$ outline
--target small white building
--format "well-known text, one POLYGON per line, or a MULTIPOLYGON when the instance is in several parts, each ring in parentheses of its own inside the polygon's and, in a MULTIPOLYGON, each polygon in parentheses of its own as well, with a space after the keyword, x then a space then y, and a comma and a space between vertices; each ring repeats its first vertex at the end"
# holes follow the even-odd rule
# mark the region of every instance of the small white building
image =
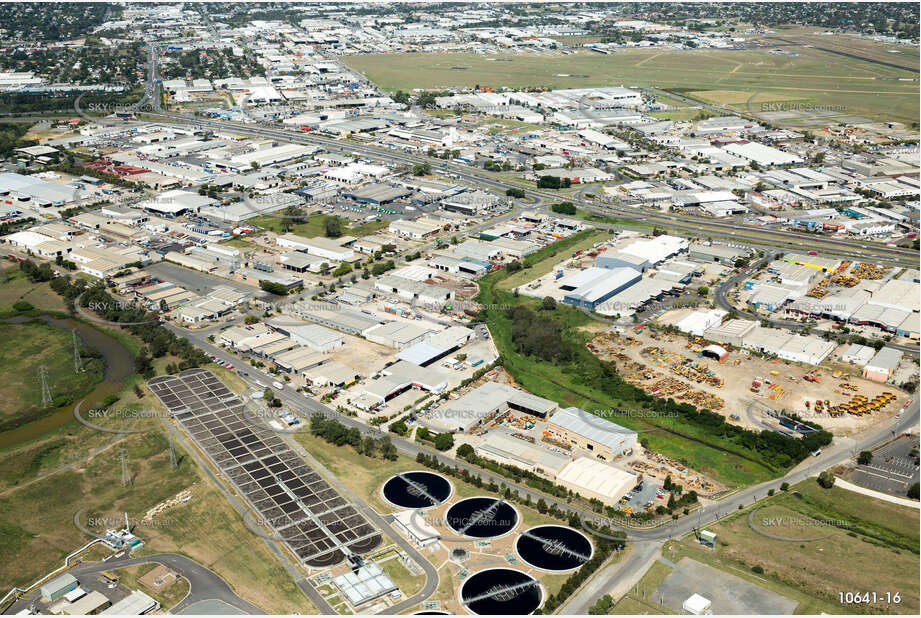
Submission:
POLYGON ((692 615, 711 615, 712 613, 711 601, 700 595, 695 593, 684 602, 682 607, 685 612, 692 615))
POLYGON ((436 543, 441 537, 437 530, 426 522, 418 512, 413 510, 408 510, 395 514, 394 519, 397 528, 419 547, 424 547, 436 543))

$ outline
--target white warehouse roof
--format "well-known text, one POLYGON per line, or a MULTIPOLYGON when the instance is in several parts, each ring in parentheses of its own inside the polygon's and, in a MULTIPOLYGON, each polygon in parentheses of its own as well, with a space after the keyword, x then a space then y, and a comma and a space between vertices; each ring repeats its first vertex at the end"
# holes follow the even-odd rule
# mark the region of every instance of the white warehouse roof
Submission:
POLYGON ((579 488, 596 495, 605 497, 608 502, 614 502, 635 485, 636 481, 635 475, 599 461, 585 457, 581 457, 568 464, 557 476, 557 481, 579 488))
POLYGON ((791 163, 801 163, 803 160, 799 157, 765 145, 755 142, 749 142, 745 143, 739 143, 729 144, 722 149, 728 152, 757 163, 761 165, 779 165, 791 163))

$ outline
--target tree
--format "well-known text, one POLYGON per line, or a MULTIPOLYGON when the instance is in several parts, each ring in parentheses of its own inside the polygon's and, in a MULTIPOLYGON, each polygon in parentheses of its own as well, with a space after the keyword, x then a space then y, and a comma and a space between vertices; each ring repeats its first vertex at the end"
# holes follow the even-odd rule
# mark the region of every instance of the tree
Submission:
POLYGON ((389 426, 390 431, 404 437, 408 432, 408 428, 404 421, 398 420, 389 426))
POLYGON ((398 457, 397 449, 392 443, 388 436, 385 436, 380 439, 380 445, 382 457, 386 460, 391 461, 395 461, 398 457))
POLYGON ((708 296, 709 292, 709 288, 706 286, 700 286, 697 291, 698 295, 702 297, 704 297, 708 296))
POLYGON ((916 482, 910 487, 907 493, 907 496, 912 499, 919 499, 919 492, 921 492, 921 488, 919 488, 919 483, 916 482))
POLYGON ((562 202, 551 205, 551 210, 556 213, 565 215, 574 216, 577 214, 577 210, 572 202, 562 202))
POLYGON ((789 487, 789 483, 785 482, 783 482, 780 487, 781 491, 788 491, 789 487))
POLYGON ((614 604, 613 598, 609 594, 605 594, 594 603, 588 610, 588 614, 593 615, 607 615, 614 604))
POLYGON ((550 296, 547 296, 542 299, 541 308, 544 310, 554 310, 556 307, 556 303, 555 299, 550 296))
POLYGON ((858 464, 863 465, 869 465, 872 461, 873 457, 873 453, 870 451, 862 451, 858 456, 857 460, 858 464))
POLYGON ((418 176, 423 176, 427 175, 431 173, 431 165, 428 163, 415 164, 412 169, 413 175, 418 176))
POLYGON ((538 177, 537 186, 539 188, 545 188, 554 189, 567 188, 571 186, 571 181, 567 178, 561 178, 556 176, 546 175, 538 177))
POLYGON ((281 284, 272 282, 265 280, 260 280, 259 284, 261 289, 270 293, 277 295, 288 295, 288 288, 281 284))
POLYGON ((820 486, 826 489, 829 489, 833 487, 835 482, 835 476, 830 470, 826 470, 819 474, 817 481, 820 486))
POLYGON ((344 275, 352 271, 351 267, 347 262, 342 262, 332 273, 333 276, 339 277, 344 275))
POLYGON ((509 188, 506 192, 507 197, 521 198, 525 198, 525 193, 523 189, 513 188, 509 188))
POLYGON ((547 512, 548 508, 547 504, 543 497, 540 497, 536 505, 537 509, 541 514, 545 514, 547 512))
POLYGON ((459 446, 456 453, 459 458, 467 459, 475 454, 474 448, 468 443, 464 443, 459 446))
POLYGON ((435 448, 440 451, 444 451, 448 450, 453 447, 454 443, 453 437, 449 432, 443 432, 436 435, 434 442, 435 448))
POLYGON ((324 221, 324 226, 325 236, 329 238, 338 238, 342 236, 344 232, 344 228, 342 220, 338 217, 334 216, 328 216, 324 221))
POLYGON ((377 441, 373 438, 369 436, 365 436, 362 442, 361 451, 363 455, 370 457, 374 457, 376 453, 377 447, 377 441))

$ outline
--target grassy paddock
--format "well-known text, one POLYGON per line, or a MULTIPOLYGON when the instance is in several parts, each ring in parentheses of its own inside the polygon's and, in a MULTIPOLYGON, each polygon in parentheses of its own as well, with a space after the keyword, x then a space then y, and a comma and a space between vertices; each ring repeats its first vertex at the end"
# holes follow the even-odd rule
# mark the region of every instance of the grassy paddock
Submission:
POLYGON ((36 419, 52 410, 42 404, 42 396, 39 378, 39 366, 46 367, 53 396, 85 393, 103 378, 103 363, 97 359, 85 359, 85 371, 80 373, 74 372, 72 339, 71 334, 39 320, 18 324, 5 324, 0 327, 0 350, 7 351, 0 356, 0 375, 4 376, 0 389, 0 423, 23 423, 36 419))
POLYGON ((17 263, 4 260, 0 262, 0 316, 12 315, 16 313, 11 306, 19 300, 24 300, 32 304, 36 309, 57 312, 66 311, 66 302, 51 289, 48 282, 33 283, 20 271, 17 263))
MULTIPOLYGON (((328 215, 312 215, 305 217, 304 223, 291 223, 291 233, 308 238, 325 236, 325 220, 328 215)), ((389 221, 378 219, 374 221, 356 226, 348 225, 344 219, 343 234, 357 236, 368 235, 389 225, 389 221)), ((276 216, 266 215, 251 218, 249 223, 274 232, 281 232, 283 218, 276 216)))
POLYGON ((719 535, 715 550, 704 549, 692 537, 667 543, 662 555, 675 562, 686 555, 800 602, 795 613, 876 613, 917 614, 919 607, 917 583, 919 576, 918 554, 897 546, 901 543, 917 546, 918 512, 840 489, 824 490, 812 478, 707 528, 719 535), (875 605, 840 605, 838 593, 847 591, 900 592, 902 603, 886 605, 884 599, 875 605), (761 529, 786 538, 812 538, 824 536, 821 540, 797 542, 773 539, 753 531, 747 519, 753 509, 755 524, 761 529), (846 528, 865 529, 876 538, 846 528), (763 575, 753 573, 752 567, 762 567, 763 575), (838 525, 822 525, 823 521, 843 522, 838 525))
MULTIPOLYGON (((652 87, 691 90, 729 90, 767 92, 774 96, 800 96, 821 105, 843 105, 850 114, 912 122, 917 120, 919 109, 916 84, 891 80, 902 77, 916 78, 917 74, 901 69, 873 64, 860 59, 844 57, 819 50, 797 46, 788 48, 800 55, 771 54, 768 49, 746 50, 706 50, 684 51, 652 49, 622 49, 607 57, 583 50, 573 55, 551 54, 503 54, 485 57, 470 53, 426 53, 359 55, 346 57, 342 60, 387 90, 422 88, 434 89, 479 86, 521 88, 537 85, 555 89, 600 86, 652 87), (559 77, 564 74, 582 74, 589 78, 559 77), (463 72, 452 67, 467 67, 463 72)), ((852 45, 851 37, 821 37, 823 47, 852 45)), ((918 67, 917 54, 904 60, 906 66, 918 67)))

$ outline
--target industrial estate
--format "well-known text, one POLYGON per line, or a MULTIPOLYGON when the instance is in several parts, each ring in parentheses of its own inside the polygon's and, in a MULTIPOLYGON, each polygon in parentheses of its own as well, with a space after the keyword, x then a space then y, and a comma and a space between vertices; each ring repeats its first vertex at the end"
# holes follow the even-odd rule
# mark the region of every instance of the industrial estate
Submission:
POLYGON ((265 614, 919 614, 919 587, 919 212, 919 7, 913 3, 121 3, 0 4, 0 610, 18 615, 265 614))

